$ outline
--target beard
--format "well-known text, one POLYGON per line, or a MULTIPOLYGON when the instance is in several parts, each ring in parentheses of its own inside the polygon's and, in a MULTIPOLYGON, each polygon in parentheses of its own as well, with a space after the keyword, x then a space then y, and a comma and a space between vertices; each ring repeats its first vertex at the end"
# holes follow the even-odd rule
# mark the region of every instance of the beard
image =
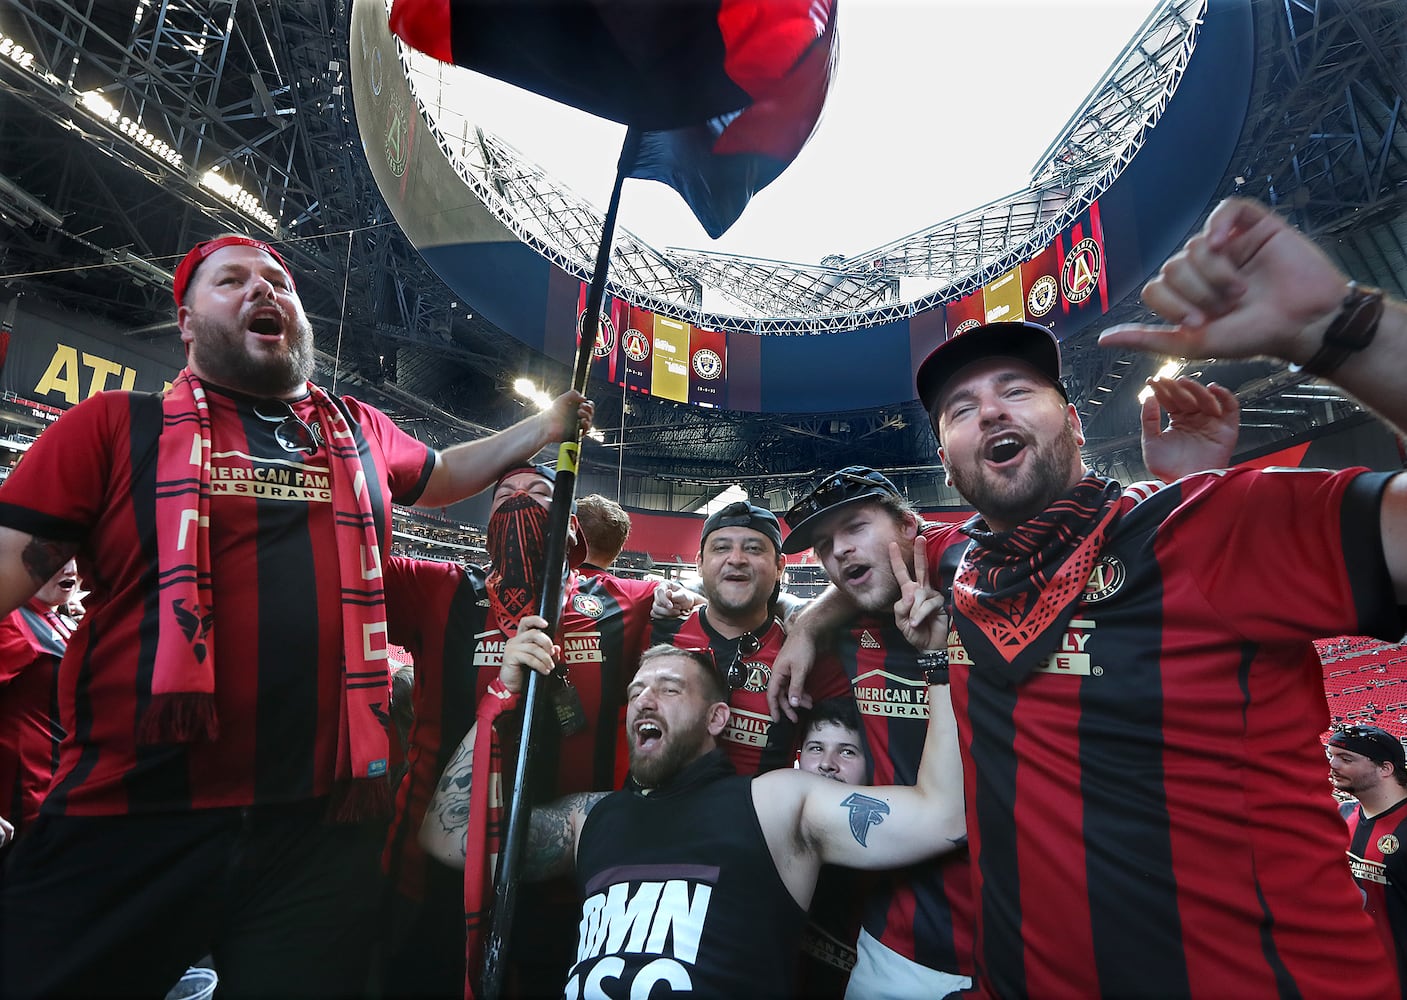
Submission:
POLYGON ((639 757, 637 750, 636 736, 633 731, 630 736, 629 749, 630 772, 636 783, 645 788, 655 789, 672 778, 701 755, 696 741, 690 741, 685 738, 687 734, 706 727, 705 716, 701 714, 694 720, 678 727, 671 727, 671 731, 663 737, 663 745, 648 757, 639 757))
POLYGON ((953 483, 960 495, 970 503, 983 518, 1014 527, 1040 513, 1072 487, 1071 469, 1080 466, 1080 455, 1073 425, 1067 419, 1060 434, 1047 445, 1031 446, 1035 453, 1024 469, 1011 478, 983 472, 979 458, 970 469, 955 463, 948 467, 953 483))
POLYGON ((849 588, 843 581, 837 585, 862 611, 871 614, 892 614, 894 605, 901 597, 901 590, 892 569, 887 563, 872 566, 873 580, 862 589, 849 588))
POLYGON ((284 395, 296 390, 312 377, 315 365, 313 333, 307 319, 300 316, 293 331, 285 335, 283 349, 275 352, 251 352, 246 342, 246 331, 192 312, 189 322, 194 335, 190 345, 191 360, 199 372, 216 384, 253 396, 272 397, 284 395))

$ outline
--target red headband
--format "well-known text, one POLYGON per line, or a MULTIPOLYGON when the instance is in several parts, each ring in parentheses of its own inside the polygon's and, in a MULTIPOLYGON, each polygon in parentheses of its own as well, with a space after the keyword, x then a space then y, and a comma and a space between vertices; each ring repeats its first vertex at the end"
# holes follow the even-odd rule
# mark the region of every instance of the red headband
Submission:
POLYGON ((274 248, 265 242, 241 236, 226 236, 196 244, 181 260, 175 272, 173 284, 173 295, 178 308, 182 306, 185 293, 194 272, 203 261, 215 252, 228 246, 241 245, 253 247, 269 254, 283 269, 289 278, 290 285, 294 285, 292 274, 285 260, 274 248))

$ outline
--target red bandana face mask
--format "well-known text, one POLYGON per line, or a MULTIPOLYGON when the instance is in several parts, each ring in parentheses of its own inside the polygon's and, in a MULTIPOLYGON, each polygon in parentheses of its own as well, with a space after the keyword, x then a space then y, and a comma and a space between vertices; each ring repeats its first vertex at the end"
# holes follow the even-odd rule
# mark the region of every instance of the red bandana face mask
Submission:
POLYGON ((488 581, 489 599, 500 626, 506 634, 515 634, 520 620, 527 614, 534 613, 541 593, 549 511, 526 492, 517 492, 507 499, 489 518, 486 543, 491 565, 488 581))

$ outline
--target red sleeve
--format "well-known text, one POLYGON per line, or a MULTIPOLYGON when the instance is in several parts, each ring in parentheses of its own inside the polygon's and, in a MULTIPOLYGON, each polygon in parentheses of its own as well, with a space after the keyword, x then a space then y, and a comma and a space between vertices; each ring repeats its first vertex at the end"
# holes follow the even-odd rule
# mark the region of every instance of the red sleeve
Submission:
MULTIPOLYGON (((17 621, 19 612, 15 611, 0 621, 0 684, 8 683, 16 678, 23 669, 35 661, 36 654, 27 632, 17 621)), ((13 725, 15 720, 0 720, 0 724, 13 725)))
POLYGON ((394 502, 408 506, 413 505, 419 498, 428 482, 436 460, 435 450, 405 432, 380 410, 344 396, 344 401, 357 418, 365 434, 377 440, 386 464, 386 473, 394 502))
POLYGON ((1188 566, 1189 573, 1166 572, 1163 579, 1199 589, 1208 609, 1234 631, 1255 643, 1296 642, 1329 635, 1370 635, 1395 641, 1403 631, 1384 557, 1380 526, 1381 495, 1390 476, 1358 469, 1339 472, 1294 469, 1238 470, 1190 477, 1181 483, 1182 500, 1159 529, 1154 551, 1161 563, 1188 566))
POLYGON ((615 577, 626 617, 625 637, 626 641, 626 655, 632 662, 637 661, 649 644, 653 624, 650 615, 658 582, 628 578, 615 577))
POLYGON ((941 555, 949 546, 968 543, 969 538, 959 530, 961 525, 938 522, 927 522, 921 527, 920 532, 927 542, 927 558, 929 573, 930 586, 941 589, 943 585, 940 576, 941 555))
POLYGON ((119 436, 127 437, 129 392, 102 392, 82 402, 65 413, 41 434, 0 488, 0 525, 53 540, 82 541, 110 502, 108 494, 112 469, 111 459, 119 436))
POLYGON ((394 644, 406 647, 419 662, 418 652, 423 645, 423 637, 427 628, 443 628, 444 622, 435 620, 434 610, 445 606, 457 586, 461 570, 453 563, 393 556, 387 561, 383 580, 389 639, 394 644))

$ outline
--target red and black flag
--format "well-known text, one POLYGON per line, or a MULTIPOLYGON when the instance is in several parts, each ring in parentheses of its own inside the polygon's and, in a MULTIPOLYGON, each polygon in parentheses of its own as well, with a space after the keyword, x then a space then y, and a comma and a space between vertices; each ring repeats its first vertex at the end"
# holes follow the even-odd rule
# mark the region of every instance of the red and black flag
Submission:
POLYGON ((835 58, 835 0, 394 0, 390 28, 409 45, 441 60, 469 68, 604 118, 624 123, 638 134, 638 149, 623 170, 625 176, 657 180, 676 188, 712 238, 720 237, 738 218, 751 197, 785 170, 815 130, 829 85, 835 58))

